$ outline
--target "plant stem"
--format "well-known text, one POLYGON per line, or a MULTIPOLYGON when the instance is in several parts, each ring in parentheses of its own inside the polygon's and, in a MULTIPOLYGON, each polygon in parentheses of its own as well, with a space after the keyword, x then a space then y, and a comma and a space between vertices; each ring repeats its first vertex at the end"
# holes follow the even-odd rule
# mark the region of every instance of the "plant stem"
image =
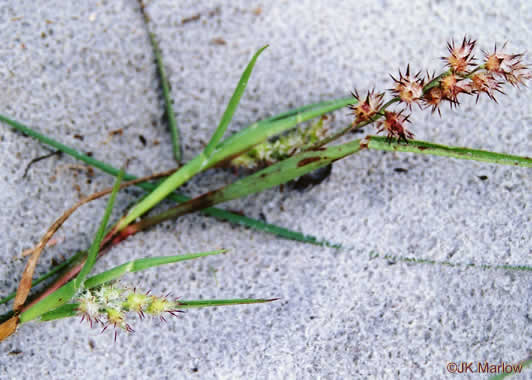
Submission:
POLYGON ((478 161, 491 163, 524 167, 532 167, 532 158, 513 155, 473 149, 461 147, 453 147, 437 144, 416 140, 409 140, 407 144, 403 144, 396 141, 389 141, 387 138, 378 136, 368 136, 369 141, 367 145, 368 149, 426 154, 456 158, 461 159, 478 161))

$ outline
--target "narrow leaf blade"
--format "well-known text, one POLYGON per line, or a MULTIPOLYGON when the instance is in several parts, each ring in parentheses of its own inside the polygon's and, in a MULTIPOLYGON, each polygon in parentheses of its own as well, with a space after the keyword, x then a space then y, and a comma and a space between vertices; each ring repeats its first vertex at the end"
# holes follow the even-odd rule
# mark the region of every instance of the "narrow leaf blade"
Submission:
MULTIPOLYGON (((160 48, 155 36, 150 30, 148 33, 155 57, 163 95, 167 119, 172 141, 172 147, 175 158, 178 164, 181 161, 182 149, 179 129, 178 128, 174 110, 173 109, 169 83, 165 71, 160 48)), ((149 29, 148 22, 146 25, 149 29)))
POLYGON ((360 151, 360 140, 356 140, 345 144, 331 147, 322 150, 302 152, 268 167, 216 191, 208 193, 208 197, 216 204, 249 195, 287 182, 322 167, 330 164, 335 161, 360 151))
POLYGON ((273 298, 271 299, 234 299, 212 300, 179 300, 178 310, 179 309, 199 308, 206 307, 228 306, 235 305, 254 304, 272 302, 279 299, 277 298, 273 298))
POLYGON ((77 316, 79 304, 75 303, 71 304, 66 304, 61 306, 42 315, 41 318, 42 321, 48 321, 77 316))
POLYGON ((104 237, 105 232, 114 204, 120 185, 124 175, 124 171, 121 169, 116 179, 101 222, 94 239, 89 249, 87 259, 83 267, 75 280, 73 281, 77 287, 82 286, 85 279, 92 269, 96 261, 97 255, 99 251, 101 243, 104 237))
POLYGON ((93 288, 102 284, 116 279, 127 273, 131 273, 144 270, 162 265, 179 262, 222 253, 227 252, 226 250, 217 250, 213 251, 193 254, 169 256, 153 257, 139 259, 128 262, 89 278, 85 282, 85 287, 89 289, 93 288))
POLYGON ((474 149, 463 147, 454 147, 417 140, 409 140, 407 144, 402 144, 395 141, 387 141, 386 137, 374 136, 369 136, 368 149, 417 153, 448 157, 492 163, 524 167, 532 167, 532 158, 500 153, 474 149))
POLYGON ((20 323, 24 323, 32 320, 38 317, 47 312, 57 308, 65 304, 70 301, 75 294, 78 288, 75 286, 74 281, 71 281, 66 284, 51 294, 41 300, 20 314, 20 323))
POLYGON ((246 87, 250 76, 256 62, 259 56, 268 46, 268 44, 257 51, 248 64, 241 77, 224 113, 216 130, 204 151, 205 156, 209 157, 212 152, 225 133, 226 130, 234 114, 246 87))

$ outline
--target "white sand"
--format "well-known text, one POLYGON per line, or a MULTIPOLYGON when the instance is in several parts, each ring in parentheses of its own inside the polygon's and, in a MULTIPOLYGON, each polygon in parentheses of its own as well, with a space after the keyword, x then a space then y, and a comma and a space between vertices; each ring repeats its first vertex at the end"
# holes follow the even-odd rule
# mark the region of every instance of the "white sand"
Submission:
MULTIPOLYGON (((273 304, 188 311, 184 318, 163 323, 133 319, 136 335, 120 334, 118 341, 74 319, 43 324, 29 323, 0 345, 0 379, 82 378, 87 379, 317 379, 447 379, 447 362, 513 362, 526 358, 532 346, 531 272, 397 263, 369 257, 374 253, 466 264, 531 265, 532 170, 442 158, 366 151, 335 164, 331 177, 321 185, 305 192, 272 190, 226 205, 254 217, 353 247, 349 250, 336 251, 285 240, 195 214, 129 238, 96 266, 98 271, 134 258, 228 248, 232 251, 223 257, 207 258, 127 276, 127 284, 188 299, 248 297, 282 297, 273 304)), ((187 160, 197 154, 214 129, 242 71, 255 50, 267 43, 271 46, 260 58, 229 131, 234 132, 254 121, 297 106, 348 95, 355 87, 363 92, 374 86, 382 90, 391 86, 388 74, 403 68, 440 70, 447 40, 471 35, 485 50, 509 40, 508 52, 531 51, 532 1, 498 1, 488 6, 473 0, 428 2, 374 1, 320 1, 183 1, 155 0, 147 3, 153 29, 161 43, 187 160), (200 19, 182 23, 197 14, 200 19)), ((129 173, 145 175, 173 167, 174 163, 149 40, 136 1, 11 1, 0 5, 0 112, 118 167, 130 158, 129 173), (109 138, 109 132, 123 128, 123 135, 109 138)), ((65 155, 38 162, 22 178, 28 161, 49 152, 48 148, 2 125, 0 129, 0 229, 0 295, 14 289, 24 266, 19 253, 36 243, 49 224, 83 194, 87 195, 112 184, 112 177, 97 171, 89 184, 86 171, 71 168, 79 163, 65 155)), ((457 110, 443 109, 441 118, 416 110, 412 127, 418 139, 531 156, 532 90, 507 88, 498 105, 483 96, 477 106, 472 96, 457 110)), ((53 258, 59 259, 89 245, 103 211, 105 199, 79 210, 56 235, 66 240, 43 254, 38 271, 43 274, 53 258)), ((183 191, 194 196, 235 179, 228 171, 212 171, 188 184, 183 191)), ((130 189, 119 196, 118 207, 121 211, 142 193, 130 189)), ((345 126, 347 110, 336 112, 335 126, 345 126)), ((482 377, 464 373, 459 379, 482 377)), ((530 371, 514 379, 530 378, 530 371)))

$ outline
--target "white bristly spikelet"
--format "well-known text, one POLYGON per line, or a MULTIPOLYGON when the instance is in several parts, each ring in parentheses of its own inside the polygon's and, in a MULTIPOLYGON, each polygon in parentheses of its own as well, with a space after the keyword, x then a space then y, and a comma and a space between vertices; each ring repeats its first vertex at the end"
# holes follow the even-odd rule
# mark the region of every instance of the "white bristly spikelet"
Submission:
POLYGON ((82 317, 82 321, 87 320, 92 328, 93 321, 100 322, 99 316, 101 316, 100 307, 101 306, 98 302, 96 297, 89 291, 85 291, 80 294, 78 299, 79 305, 78 310, 82 317))
POLYGON ((166 297, 160 297, 137 291, 136 288, 132 289, 120 287, 115 284, 106 284, 96 288, 83 290, 76 299, 79 304, 78 311, 82 317, 82 321, 87 320, 92 328, 93 322, 99 323, 103 326, 102 333, 111 325, 115 330, 115 341, 117 334, 117 329, 121 329, 129 333, 134 332, 133 328, 127 323, 128 313, 133 312, 137 313, 141 319, 144 319, 146 313, 153 316, 159 317, 162 321, 166 321, 163 314, 168 313, 174 316, 183 311, 177 310, 180 302, 167 299, 166 297))

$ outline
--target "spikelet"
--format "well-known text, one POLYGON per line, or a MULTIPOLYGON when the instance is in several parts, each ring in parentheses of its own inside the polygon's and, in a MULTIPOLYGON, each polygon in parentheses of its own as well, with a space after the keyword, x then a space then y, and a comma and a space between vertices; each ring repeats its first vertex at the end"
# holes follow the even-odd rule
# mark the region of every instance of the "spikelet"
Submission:
POLYGON ((165 322, 164 313, 176 316, 183 311, 179 310, 179 302, 176 300, 171 300, 166 297, 160 297, 136 291, 136 288, 132 289, 119 287, 113 284, 106 284, 97 288, 84 290, 77 296, 78 308, 78 314, 82 317, 82 321, 87 320, 92 328, 94 324, 99 324, 103 326, 102 332, 106 330, 111 325, 115 331, 115 340, 119 329, 133 334, 134 330, 128 322, 130 312, 134 312, 138 314, 141 320, 145 318, 145 313, 159 318, 165 322))

